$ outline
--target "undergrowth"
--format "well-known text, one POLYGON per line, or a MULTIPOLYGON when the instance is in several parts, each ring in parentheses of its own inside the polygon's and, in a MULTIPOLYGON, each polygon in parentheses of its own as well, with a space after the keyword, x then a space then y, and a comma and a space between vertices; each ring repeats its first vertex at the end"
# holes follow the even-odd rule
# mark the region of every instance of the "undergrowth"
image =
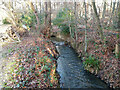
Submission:
MULTIPOLYGON (((98 72, 100 64, 100 61, 96 59, 94 59, 96 58, 90 55, 87 59, 86 57, 85 60, 84 59, 83 64, 86 70, 91 71, 90 69, 94 69, 96 73, 97 72, 98 72)), ((93 70, 93 72, 94 72, 94 71, 93 70)))

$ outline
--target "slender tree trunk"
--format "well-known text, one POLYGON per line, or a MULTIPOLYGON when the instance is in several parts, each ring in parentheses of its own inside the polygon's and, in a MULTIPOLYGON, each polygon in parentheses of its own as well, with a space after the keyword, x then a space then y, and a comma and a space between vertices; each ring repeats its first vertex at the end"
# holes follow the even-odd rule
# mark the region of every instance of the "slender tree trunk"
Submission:
POLYGON ((104 16, 105 18, 106 6, 106 0, 104 0, 104 3, 102 15, 102 25, 104 28, 105 23, 104 25, 104 18, 105 20, 104 16))
POLYGON ((51 29, 51 1, 49 1, 48 4, 48 24, 51 29))
POLYGON ((104 4, 102 16, 102 19, 104 19, 104 17, 106 10, 106 0, 104 0, 104 4))
POLYGON ((86 4, 85 0, 84 1, 85 13, 85 54, 87 50, 87 13, 86 8, 86 4))
POLYGON ((118 12, 118 29, 120 29, 120 3, 119 1, 118 12))
POLYGON ((112 0, 111 1, 110 10, 112 13, 112 3, 113 5, 112 0))
POLYGON ((113 29, 114 27, 114 14, 115 10, 116 0, 113 2, 112 13, 112 14, 110 18, 111 26, 113 29))
POLYGON ((36 17, 37 22, 36 26, 36 30, 40 29, 39 28, 40 23, 39 20, 38 14, 34 7, 33 3, 31 1, 30 3, 31 9, 32 9, 36 17))
POLYGON ((76 5, 76 1, 74 4, 74 9, 75 21, 75 38, 76 48, 77 46, 78 35, 76 34, 78 34, 77 30, 78 32, 77 25, 77 18, 76 5))
POLYGON ((116 0, 113 2, 112 14, 114 14, 116 2, 116 0))
POLYGON ((102 41, 103 39, 103 32, 102 27, 100 21, 99 16, 97 12, 97 9, 95 4, 95 0, 92 0, 93 9, 94 11, 97 22, 98 26, 97 24, 99 31, 98 32, 101 38, 102 41))
POLYGON ((45 22, 44 22, 46 26, 47 24, 47 20, 48 14, 47 5, 48 7, 47 2, 45 2, 45 22))
POLYGON ((48 27, 49 27, 47 32, 48 34, 48 38, 50 38, 50 34, 51 26, 51 1, 49 0, 48 5, 48 27))
POLYGON ((117 12, 118 18, 118 36, 116 42, 115 53, 119 60, 120 58, 120 46, 118 40, 119 42, 120 34, 119 36, 120 30, 120 2, 118 0, 118 5, 119 3, 118 8, 118 14, 117 12))
POLYGON ((71 22, 71 14, 70 12, 70 17, 66 17, 68 18, 69 26, 69 30, 71 39, 73 39, 75 41, 73 37, 72 38, 72 33, 71 22))
POLYGON ((41 1, 39 2, 40 8, 40 15, 41 13, 41 1))

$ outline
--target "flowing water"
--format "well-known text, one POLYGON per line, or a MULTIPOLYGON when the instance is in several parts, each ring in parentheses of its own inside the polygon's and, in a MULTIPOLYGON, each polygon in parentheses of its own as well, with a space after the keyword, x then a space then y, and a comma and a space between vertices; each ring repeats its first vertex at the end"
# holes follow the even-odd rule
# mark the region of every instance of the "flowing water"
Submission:
POLYGON ((68 46, 64 45, 64 41, 60 39, 55 38, 51 38, 51 39, 53 42, 54 43, 55 43, 57 50, 58 51, 60 56, 59 57, 57 61, 57 70, 60 76, 60 87, 63 88, 107 88, 108 90, 108 86, 102 81, 98 78, 92 74, 84 70, 83 64, 82 63, 80 59, 72 48, 68 46))

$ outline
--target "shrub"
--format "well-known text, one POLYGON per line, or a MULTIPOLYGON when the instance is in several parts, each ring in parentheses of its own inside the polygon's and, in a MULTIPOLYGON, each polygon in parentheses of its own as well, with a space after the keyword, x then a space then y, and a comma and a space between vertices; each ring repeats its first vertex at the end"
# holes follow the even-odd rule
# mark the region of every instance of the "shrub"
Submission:
POLYGON ((99 69, 100 61, 99 61, 90 55, 88 58, 87 57, 83 63, 84 66, 87 71, 88 69, 88 71, 92 68, 96 71, 100 70, 99 69))
POLYGON ((69 26, 65 25, 63 25, 59 28, 63 31, 60 32, 66 35, 70 33, 69 30, 69 26))

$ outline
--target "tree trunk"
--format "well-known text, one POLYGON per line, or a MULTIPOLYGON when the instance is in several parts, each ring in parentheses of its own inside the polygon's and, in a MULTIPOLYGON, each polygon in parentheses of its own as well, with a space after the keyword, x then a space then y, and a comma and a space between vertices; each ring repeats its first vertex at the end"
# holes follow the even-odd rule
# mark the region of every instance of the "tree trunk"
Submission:
POLYGON ((112 13, 112 0, 111 0, 110 10, 112 13))
POLYGON ((116 2, 116 0, 113 2, 112 14, 114 14, 116 2))
POLYGON ((50 38, 50 34, 51 26, 51 1, 49 0, 48 5, 48 28, 47 35, 48 33, 48 38, 50 38))
POLYGON ((47 7, 47 2, 45 2, 45 20, 44 24, 47 25, 47 16, 48 18, 47 10, 48 12, 47 7))
POLYGON ((104 19, 104 17, 106 10, 106 0, 104 0, 104 4, 102 16, 102 19, 104 19))
POLYGON ((49 0, 48 5, 48 25, 51 29, 51 2, 49 0))
POLYGON ((87 50, 87 13, 86 8, 86 4, 85 0, 84 1, 85 13, 85 54, 87 50))
POLYGON ((102 15, 102 23, 103 29, 105 25, 104 22, 106 9, 106 0, 104 0, 104 5, 102 15))
POLYGON ((117 14, 118 12, 118 34, 116 43, 115 52, 115 53, 119 60, 120 56, 120 47, 119 42, 120 34, 119 36, 120 30, 120 3, 118 0, 118 3, 119 5, 117 6, 118 10, 117 14))
POLYGON ((111 19, 112 19, 112 27, 113 29, 115 25, 115 21, 114 18, 115 18, 114 14, 115 10, 116 0, 113 2, 113 7, 111 19))
POLYGON ((100 21, 99 16, 97 12, 97 9, 95 4, 95 0, 92 0, 93 9, 94 11, 97 22, 98 26, 97 24, 99 31, 98 32, 101 38, 102 41, 103 39, 103 32, 102 27, 100 21))
POLYGON ((51 1, 50 0, 47 2, 45 2, 45 25, 46 31, 44 31, 46 34, 48 39, 50 36, 51 24, 51 1))
POLYGON ((118 12, 118 29, 120 29, 120 3, 119 1, 118 12))
POLYGON ((30 6, 34 13, 36 17, 37 22, 36 26, 36 30, 40 29, 39 28, 40 23, 39 20, 38 14, 34 7, 34 6, 32 2, 30 2, 30 6))
POLYGON ((75 38, 76 48, 77 46, 78 35, 76 34, 78 34, 77 30, 78 32, 77 25, 77 19, 76 6, 76 1, 74 4, 74 9, 75 21, 75 38))
POLYGON ((40 15, 41 13, 41 2, 39 2, 40 8, 40 15))

